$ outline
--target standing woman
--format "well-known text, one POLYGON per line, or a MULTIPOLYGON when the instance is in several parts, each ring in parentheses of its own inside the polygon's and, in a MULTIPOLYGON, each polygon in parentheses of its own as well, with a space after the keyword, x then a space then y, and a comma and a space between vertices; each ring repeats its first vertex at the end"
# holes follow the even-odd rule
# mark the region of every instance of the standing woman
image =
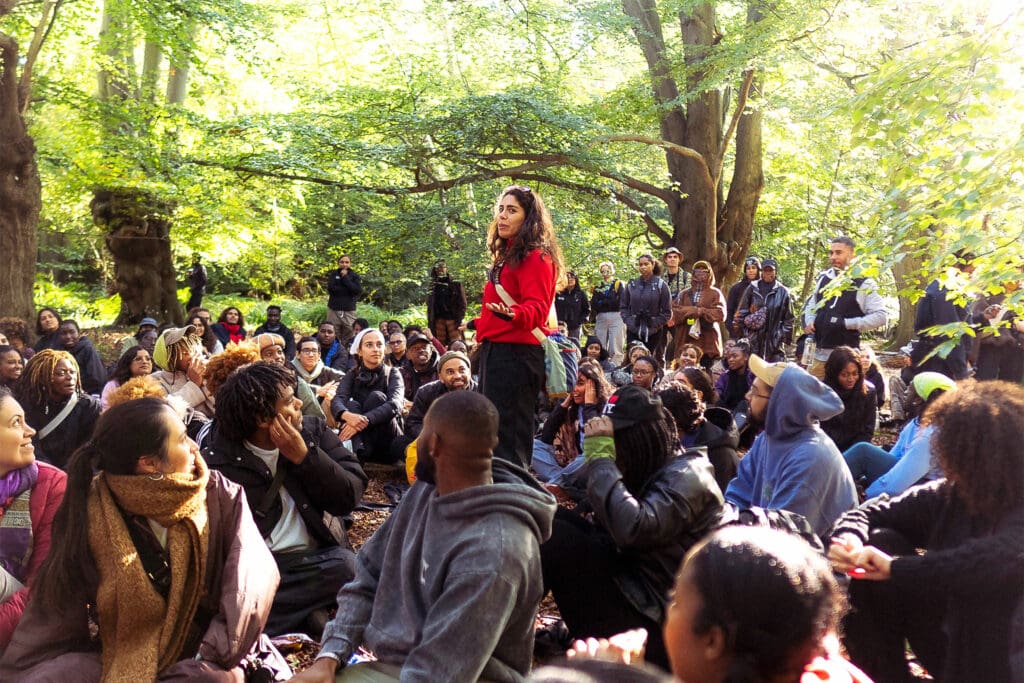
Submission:
MULTIPOLYGON (((620 312, 627 329, 627 344, 634 341, 640 341, 650 349, 664 348, 664 344, 660 343, 666 333, 666 323, 672 318, 671 299, 667 284, 660 278, 661 266, 650 254, 643 254, 638 259, 637 266, 641 277, 631 280, 623 290, 620 307, 620 312)), ((663 362, 663 358, 658 361, 663 362)))
POLYGON ((692 284, 690 288, 681 292, 677 301, 672 307, 676 327, 679 335, 685 329, 690 341, 698 345, 703 353, 700 362, 702 366, 710 372, 714 364, 722 355, 722 337, 720 325, 726 318, 726 304, 724 294, 715 286, 715 276, 709 262, 701 260, 695 263, 693 267, 692 284))
POLYGON ((2 680, 147 681, 245 681, 243 659, 254 652, 270 608, 280 575, 252 517, 241 488, 208 468, 178 415, 165 399, 145 398, 114 406, 99 420, 94 439, 77 451, 69 464, 66 494, 55 519, 52 549, 34 585, 32 598, 0 666, 2 680))
POLYGON ((44 307, 37 312, 36 331, 37 339, 33 346, 33 351, 40 351, 46 349, 60 349, 62 345, 59 335, 59 330, 62 320, 59 314, 53 309, 48 307, 44 307))
POLYGON ((224 309, 218 318, 218 322, 211 326, 213 333, 225 348, 231 342, 238 343, 245 339, 247 335, 245 328, 244 317, 238 308, 232 306, 224 309))
POLYGON ((0 654, 5 650, 25 608, 36 575, 49 552, 53 519, 64 494, 66 477, 62 471, 52 466, 35 461, 32 438, 36 432, 26 421, 23 409, 6 388, 0 386, 0 510, 7 519, 0 530, 0 654))
POLYGON ((547 335, 557 324, 551 317, 556 284, 562 273, 562 259, 550 215, 541 197, 526 186, 511 186, 504 190, 496 203, 493 220, 488 230, 488 243, 492 258, 492 268, 484 290, 481 316, 474 321, 477 341, 480 345, 480 391, 496 405, 500 417, 496 457, 523 465, 531 462, 536 397, 545 384, 544 354, 534 330, 547 335))
POLYGON ((558 292, 555 298, 555 306, 558 321, 566 323, 569 337, 579 342, 581 335, 582 325, 590 316, 590 306, 588 298, 579 285, 576 275, 573 271, 568 271, 566 275, 567 283, 565 287, 558 292))
MULTIPOLYGON (((460 328, 467 309, 467 302, 464 290, 461 282, 453 280, 444 260, 438 260, 430 272, 430 289, 427 299, 427 313, 428 325, 433 335, 445 345, 456 339, 462 339, 460 328)), ((358 331, 353 324, 353 331, 357 333, 368 326, 364 324, 358 331)))
POLYGON ((78 366, 73 356, 65 351, 46 349, 35 354, 28 362, 16 389, 16 397, 25 410, 27 422, 38 431, 33 438, 37 458, 64 469, 72 453, 90 438, 101 409, 99 400, 83 392, 79 378, 78 366))

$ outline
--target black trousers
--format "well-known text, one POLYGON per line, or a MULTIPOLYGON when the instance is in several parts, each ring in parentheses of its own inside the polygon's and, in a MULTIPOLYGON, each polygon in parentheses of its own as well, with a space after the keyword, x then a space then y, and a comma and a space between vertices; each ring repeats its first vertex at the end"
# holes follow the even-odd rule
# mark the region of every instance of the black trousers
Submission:
POLYGON ((494 451, 494 457, 527 466, 531 463, 537 398, 544 385, 544 353, 540 345, 528 344, 496 343, 485 340, 481 343, 479 384, 481 393, 495 404, 499 415, 498 444, 494 451))
MULTIPOLYGON (((355 554, 351 549, 338 546, 331 546, 297 553, 273 553, 281 577, 265 630, 267 634, 274 636, 292 632, 307 632, 307 620, 311 613, 318 609, 330 609, 336 605, 337 594, 341 587, 355 577, 355 554)), ((321 633, 308 633, 315 639, 320 639, 321 633)))
POLYGON ((978 357, 975 378, 979 380, 993 380, 997 379, 1019 383, 1024 381, 1024 350, 1014 345, 999 346, 993 345, 982 345, 978 357))
POLYGON ((664 326, 655 332, 649 332, 647 340, 642 340, 632 330, 627 330, 627 350, 634 341, 642 341, 647 348, 651 351, 651 355, 659 362, 659 369, 664 369, 664 357, 667 329, 664 326))
MULTIPOLYGON (((908 669, 905 647, 907 641, 924 667, 934 675, 942 672, 946 645, 942 629, 944 613, 943 601, 920 594, 896 590, 890 581, 873 581, 852 579, 849 588, 850 608, 843 623, 844 643, 851 660, 875 681, 897 683, 915 681, 908 669)), ((890 554, 903 555, 912 554, 916 551, 902 535, 890 529, 875 529, 871 533, 868 543, 890 554)))
MULTIPOLYGON (((368 426, 353 437, 353 449, 361 462, 372 462, 390 464, 396 461, 392 447, 394 441, 403 434, 398 416, 396 417, 386 422, 368 426)), ((382 391, 373 391, 360 402, 353 398, 345 402, 345 410, 363 415, 388 402, 388 398, 382 391)))
POLYGON ((573 638, 606 637, 635 628, 645 628, 648 633, 645 660, 668 671, 669 665, 660 624, 640 613, 623 594, 613 578, 623 571, 616 546, 606 533, 574 512, 559 507, 556 512, 551 538, 540 547, 545 588, 551 591, 566 625, 573 638))

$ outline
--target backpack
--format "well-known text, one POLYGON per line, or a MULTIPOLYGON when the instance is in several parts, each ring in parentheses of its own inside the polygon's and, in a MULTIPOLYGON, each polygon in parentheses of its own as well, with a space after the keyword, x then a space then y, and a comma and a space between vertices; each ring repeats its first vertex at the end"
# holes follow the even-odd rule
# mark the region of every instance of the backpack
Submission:
POLYGON ((579 350, 573 341, 556 331, 544 338, 541 344, 545 354, 545 389, 549 397, 553 399, 566 397, 574 386, 577 378, 579 365, 579 350))

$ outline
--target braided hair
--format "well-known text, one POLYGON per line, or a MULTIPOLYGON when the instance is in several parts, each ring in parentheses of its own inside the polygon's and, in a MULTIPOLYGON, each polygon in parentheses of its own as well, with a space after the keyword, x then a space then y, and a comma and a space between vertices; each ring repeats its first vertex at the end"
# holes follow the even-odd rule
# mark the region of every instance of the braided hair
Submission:
POLYGON ((630 426, 614 430, 616 464, 622 475, 624 486, 634 495, 640 495, 647 482, 679 451, 679 441, 674 419, 663 407, 661 415, 657 420, 639 422, 630 426))

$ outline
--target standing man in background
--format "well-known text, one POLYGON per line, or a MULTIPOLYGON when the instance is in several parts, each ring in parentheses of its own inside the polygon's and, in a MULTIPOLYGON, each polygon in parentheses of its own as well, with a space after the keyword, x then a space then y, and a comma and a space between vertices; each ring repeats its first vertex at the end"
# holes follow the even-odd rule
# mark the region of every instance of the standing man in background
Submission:
POLYGON ((848 267, 854 258, 855 244, 851 238, 842 235, 834 238, 830 244, 829 256, 831 267, 818 276, 813 295, 808 299, 804 312, 805 332, 814 335, 816 346, 814 358, 807 371, 819 379, 823 379, 825 363, 834 348, 841 346, 860 347, 861 333, 885 326, 887 316, 877 282, 869 278, 856 278, 852 280, 853 286, 827 299, 823 299, 823 290, 848 267))
POLYGON ((351 259, 349 255, 345 254, 339 257, 337 270, 331 272, 328 277, 327 288, 329 295, 327 320, 335 325, 337 338, 342 340, 349 339, 354 335, 352 327, 355 319, 356 303, 362 291, 360 276, 351 269, 351 259))
POLYGON ((188 276, 190 293, 190 297, 186 306, 186 310, 201 306, 202 298, 206 291, 208 280, 206 268, 201 263, 201 258, 198 254, 194 254, 192 264, 188 271, 188 276))
MULTIPOLYGON (((673 246, 665 250, 662 261, 665 267, 662 278, 668 286, 671 300, 675 301, 679 294, 690 286, 691 274, 680 267, 683 257, 681 250, 673 246)), ((675 335, 674 322, 670 319, 666 325, 667 329, 661 348, 654 349, 656 358, 665 358, 670 360, 676 357, 675 350, 675 335)))

